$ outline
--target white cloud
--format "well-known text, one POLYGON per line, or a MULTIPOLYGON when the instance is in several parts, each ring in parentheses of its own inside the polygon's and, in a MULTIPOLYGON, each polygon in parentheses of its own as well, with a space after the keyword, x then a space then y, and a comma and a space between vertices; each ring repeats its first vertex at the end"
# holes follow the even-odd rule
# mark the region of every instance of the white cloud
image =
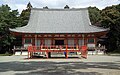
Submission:
POLYGON ((62 7, 64 7, 61 5, 65 4, 64 5, 66 4, 66 0, 30 0, 31 4, 33 4, 34 7, 42 7, 47 6, 51 8, 62 7))
POLYGON ((73 7, 76 8, 82 8, 91 6, 95 6, 99 8, 100 9, 102 9, 106 7, 106 6, 110 6, 116 4, 120 4, 120 0, 5 0, 1 0, 0 2, 1 4, 1 1, 4 3, 2 4, 7 4, 13 9, 18 9, 21 13, 22 10, 26 8, 27 3, 30 1, 33 7, 40 8, 45 7, 43 6, 48 6, 50 8, 62 8, 66 5, 69 5, 72 9, 73 7))
POLYGON ((102 9, 108 6, 115 5, 116 4, 120 4, 120 1, 118 0, 104 0, 99 3, 96 3, 96 7, 97 6, 100 8, 98 9, 102 9))
POLYGON ((8 4, 12 10, 14 10, 19 9, 17 10, 21 13, 22 10, 26 8, 26 4, 15 3, 17 2, 14 0, 3 0, 4 5, 5 4, 8 4))
POLYGON ((31 0, 29 1, 33 2, 34 5, 32 6, 38 7, 42 7, 47 6, 51 8, 59 8, 57 7, 62 8, 66 5, 69 5, 71 7, 77 8, 75 7, 79 8, 82 7, 82 8, 91 6, 95 6, 101 9, 106 8, 104 7, 109 6, 113 4, 119 4, 120 2, 120 0, 31 0))
POLYGON ((23 9, 26 9, 26 5, 22 4, 17 4, 15 5, 16 7, 19 11, 21 13, 23 9))

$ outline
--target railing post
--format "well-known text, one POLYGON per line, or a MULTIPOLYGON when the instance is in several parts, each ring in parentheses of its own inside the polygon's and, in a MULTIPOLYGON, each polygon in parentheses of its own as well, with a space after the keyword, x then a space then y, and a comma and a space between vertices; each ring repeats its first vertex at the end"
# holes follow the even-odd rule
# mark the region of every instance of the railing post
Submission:
POLYGON ((66 58, 68 58, 68 45, 66 45, 66 58))
POLYGON ((48 59, 48 46, 45 48, 47 48, 46 55, 48 59))
POLYGON ((30 49, 30 57, 31 59, 32 49, 33 51, 33 46, 31 46, 30 49))
POLYGON ((86 60, 87 58, 87 46, 82 46, 81 49, 81 57, 85 58, 86 60))
POLYGON ((76 45, 76 49, 78 50, 78 45, 76 45))
POLYGON ((31 51, 33 47, 34 46, 28 46, 28 59, 31 58, 31 51))
POLYGON ((28 60, 29 58, 29 50, 30 48, 29 47, 31 46, 28 46, 28 60))

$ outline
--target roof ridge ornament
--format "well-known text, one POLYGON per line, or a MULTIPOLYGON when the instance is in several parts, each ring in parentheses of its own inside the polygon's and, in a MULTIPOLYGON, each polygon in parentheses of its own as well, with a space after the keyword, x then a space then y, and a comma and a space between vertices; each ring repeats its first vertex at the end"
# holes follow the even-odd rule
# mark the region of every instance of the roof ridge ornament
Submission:
POLYGON ((44 6, 46 7, 43 7, 43 9, 48 9, 48 6, 44 6))
POLYGON ((63 8, 65 9, 69 9, 69 6, 67 5, 63 8))

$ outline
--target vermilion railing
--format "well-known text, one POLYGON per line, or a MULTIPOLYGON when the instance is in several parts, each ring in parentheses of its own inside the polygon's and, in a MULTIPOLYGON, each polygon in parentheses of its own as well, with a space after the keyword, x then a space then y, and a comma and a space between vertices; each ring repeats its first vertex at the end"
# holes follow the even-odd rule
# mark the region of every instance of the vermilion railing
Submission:
POLYGON ((81 56, 85 58, 87 58, 87 46, 76 46, 78 45, 74 46, 62 45, 57 46, 59 45, 55 46, 57 45, 46 46, 40 45, 42 46, 37 47, 39 46, 28 46, 28 58, 31 58, 33 54, 33 53, 38 52, 45 52, 46 54, 47 59, 48 57, 48 52, 66 52, 66 58, 68 58, 68 52, 81 52, 81 56))

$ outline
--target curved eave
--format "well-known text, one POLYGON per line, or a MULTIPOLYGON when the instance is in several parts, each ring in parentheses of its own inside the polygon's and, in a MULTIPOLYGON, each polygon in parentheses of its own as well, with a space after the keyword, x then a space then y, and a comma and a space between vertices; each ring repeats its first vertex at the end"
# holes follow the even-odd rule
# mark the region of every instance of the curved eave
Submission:
POLYGON ((88 31, 73 31, 75 32, 71 31, 65 31, 67 32, 58 31, 52 32, 46 31, 48 32, 44 31, 39 31, 41 32, 37 31, 27 31, 19 30, 19 28, 15 29, 10 29, 11 32, 24 33, 38 34, 40 33, 41 34, 45 34, 43 33, 49 34, 55 33, 54 34, 60 33, 58 34, 62 33, 61 34, 67 33, 70 34, 68 33, 72 34, 70 33, 75 34, 82 33, 80 34, 85 33, 83 34, 90 33, 95 33, 106 32, 110 29, 97 29, 97 31, 92 31, 94 30, 88 31))

